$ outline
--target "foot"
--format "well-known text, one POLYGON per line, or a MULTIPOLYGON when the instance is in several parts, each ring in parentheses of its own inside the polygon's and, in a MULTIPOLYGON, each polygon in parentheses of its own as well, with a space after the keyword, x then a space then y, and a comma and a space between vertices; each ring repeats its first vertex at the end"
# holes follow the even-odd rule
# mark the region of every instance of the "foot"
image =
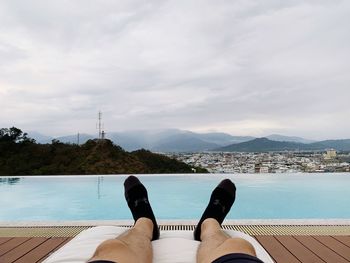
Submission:
POLYGON ((236 188, 233 182, 228 179, 224 179, 213 191, 211 195, 209 203, 202 216, 194 231, 194 239, 200 241, 201 241, 200 234, 201 236, 201 224, 205 219, 210 218, 216 219, 219 222, 220 226, 233 205, 235 198, 236 188))
POLYGON ((153 223, 153 231, 152 240, 155 240, 159 238, 159 229, 156 220, 149 202, 148 197, 147 191, 144 185, 140 182, 138 178, 134 176, 130 176, 124 181, 125 197, 128 205, 135 221, 136 222, 139 218, 144 217, 151 219, 153 223))

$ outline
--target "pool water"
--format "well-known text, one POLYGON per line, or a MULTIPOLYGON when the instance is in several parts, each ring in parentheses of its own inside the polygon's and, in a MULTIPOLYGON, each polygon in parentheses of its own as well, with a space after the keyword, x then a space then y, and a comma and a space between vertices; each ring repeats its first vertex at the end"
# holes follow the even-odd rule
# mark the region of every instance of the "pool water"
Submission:
MULTIPOLYGON (((226 219, 320 219, 350 219, 350 172, 341 174, 279 174, 205 175, 172 175, 160 176, 144 175, 139 177, 148 189, 149 197, 155 214, 158 219, 199 219, 209 199, 212 190, 223 178, 230 178, 235 182, 237 189, 236 201, 226 219)), ((120 175, 108 175, 104 176, 59 176, 41 177, 37 176, 13 177, 0 177, 0 198, 1 202, 0 221, 47 220, 116 220, 133 219, 124 199, 123 184, 126 176, 120 175)))

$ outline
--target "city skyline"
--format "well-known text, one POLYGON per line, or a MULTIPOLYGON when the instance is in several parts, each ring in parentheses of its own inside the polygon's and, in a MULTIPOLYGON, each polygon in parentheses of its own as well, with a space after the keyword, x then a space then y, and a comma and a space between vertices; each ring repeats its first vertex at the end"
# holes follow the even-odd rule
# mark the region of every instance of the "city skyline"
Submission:
POLYGON ((52 136, 80 133, 96 134, 97 112, 101 109, 107 133, 111 131, 176 128, 198 132, 223 132, 235 135, 261 137, 271 134, 280 134, 317 140, 350 138, 350 109, 348 105, 350 77, 348 70, 350 66, 350 40, 348 32, 350 1, 330 1, 297 0, 277 1, 210 1, 148 1, 142 4, 137 1, 104 1, 97 3, 33 0, 25 2, 10 0, 0 2, 0 105, 0 127, 16 126, 24 131, 36 131, 52 136))

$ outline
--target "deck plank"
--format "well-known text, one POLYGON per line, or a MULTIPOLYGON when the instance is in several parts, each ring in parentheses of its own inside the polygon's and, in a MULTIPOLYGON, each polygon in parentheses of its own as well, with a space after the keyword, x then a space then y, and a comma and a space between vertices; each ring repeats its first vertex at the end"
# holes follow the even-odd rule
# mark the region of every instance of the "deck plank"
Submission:
POLYGON ((319 257, 326 262, 349 263, 348 262, 348 261, 344 258, 339 255, 319 241, 311 236, 294 236, 295 240, 296 239, 315 254, 319 257))
POLYGON ((349 247, 350 247, 350 236, 333 236, 333 238, 337 239, 339 241, 349 247))
POLYGON ((314 236, 315 239, 322 243, 326 246, 334 251, 338 254, 346 259, 350 262, 350 248, 339 241, 335 238, 331 236, 314 236))
POLYGON ((22 257, 15 261, 15 263, 26 263, 30 262, 33 263, 40 262, 71 239, 72 238, 68 238, 63 237, 59 238, 46 238, 46 241, 38 246, 22 257))
POLYGON ((10 237, 1 237, 0 240, 0 245, 10 240, 11 239, 13 238, 10 237))
POLYGON ((292 236, 276 236, 276 239, 284 246, 296 257, 302 262, 305 263, 323 263, 326 261, 324 261, 320 258, 317 256, 301 243, 298 241, 292 236))
POLYGON ((17 238, 13 238, 5 243, 4 242, 1 246, 0 244, 0 256, 1 256, 18 246, 30 239, 31 238, 25 237, 21 237, 17 238))
POLYGON ((30 239, 16 247, 11 250, 5 254, 0 257, 0 262, 5 263, 11 263, 18 259, 33 249, 41 244, 46 241, 46 238, 30 238, 30 239))
POLYGON ((255 237, 260 244, 261 244, 274 260, 278 263, 288 262, 289 263, 300 263, 300 261, 283 246, 274 236, 255 236, 255 237))

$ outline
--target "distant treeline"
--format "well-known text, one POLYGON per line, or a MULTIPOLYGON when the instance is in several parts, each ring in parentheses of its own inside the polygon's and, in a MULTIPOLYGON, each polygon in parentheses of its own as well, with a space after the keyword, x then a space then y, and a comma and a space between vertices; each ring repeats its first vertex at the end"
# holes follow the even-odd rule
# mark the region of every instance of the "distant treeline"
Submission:
POLYGON ((190 166, 184 163, 168 157, 150 152, 144 149, 132 152, 127 152, 120 147, 114 144, 109 140, 89 140, 85 143, 81 145, 62 143, 54 139, 51 144, 37 144, 34 139, 30 138, 17 127, 0 129, 0 175, 64 175, 87 174, 128 174, 133 173, 137 174, 144 173, 192 173, 194 172, 205 173, 209 172, 206 169, 190 166))

